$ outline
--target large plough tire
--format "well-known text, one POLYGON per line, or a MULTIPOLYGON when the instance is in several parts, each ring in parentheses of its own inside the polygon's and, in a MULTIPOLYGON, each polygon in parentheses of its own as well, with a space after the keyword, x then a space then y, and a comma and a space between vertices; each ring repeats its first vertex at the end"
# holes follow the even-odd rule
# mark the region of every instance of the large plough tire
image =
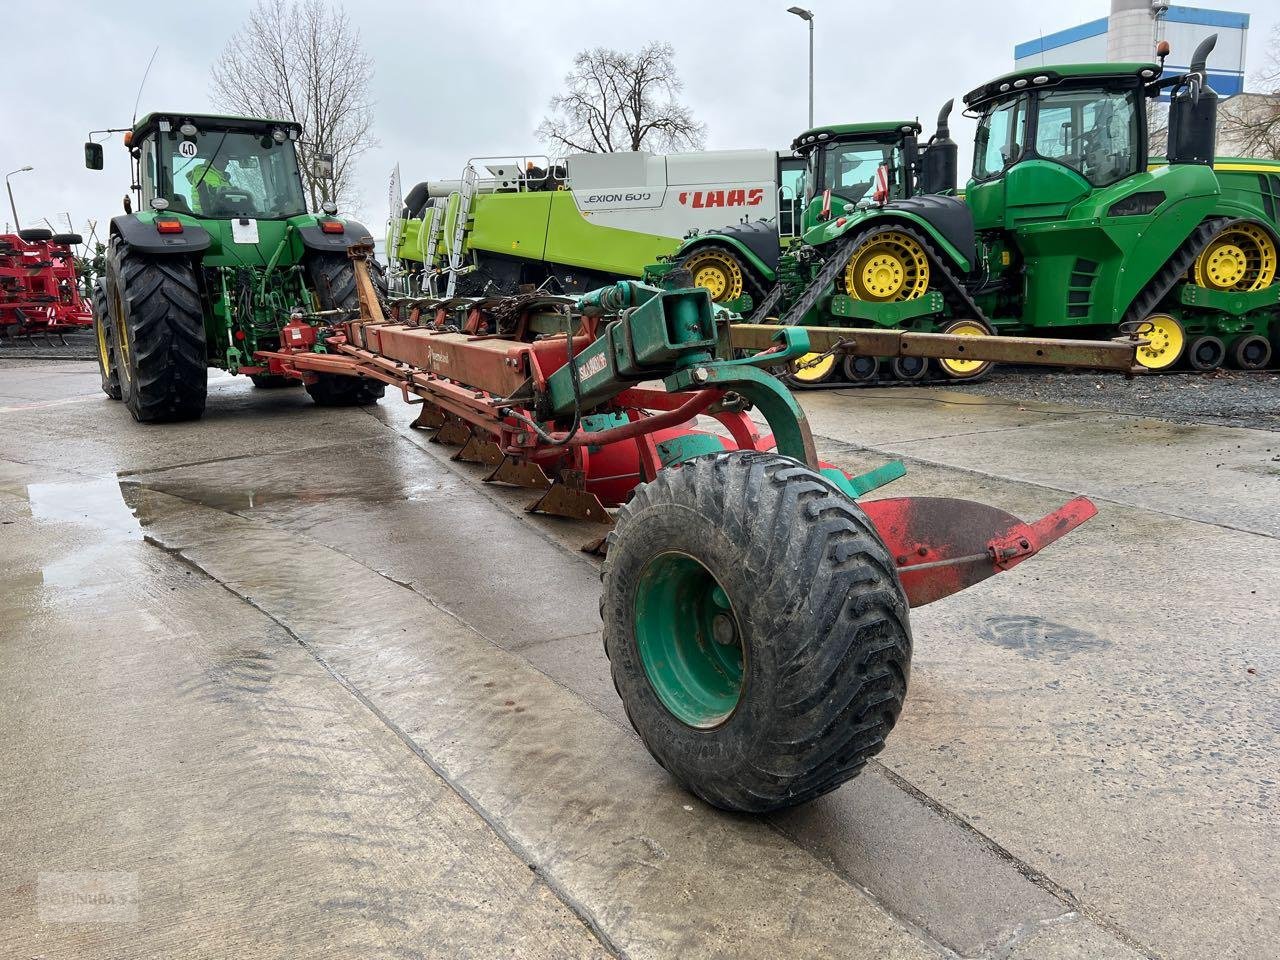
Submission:
MULTIPOLYGON (((306 265, 309 280, 323 310, 349 310, 353 316, 360 310, 353 264, 348 257, 329 254, 312 254, 307 258, 306 265)), ((317 375, 316 382, 307 384, 306 390, 317 405, 326 407, 370 405, 384 397, 385 385, 377 381, 324 373, 317 375)), ((366 261, 376 292, 385 304, 387 290, 385 276, 382 267, 370 258, 366 261)))
POLYGON ((107 397, 117 401, 121 399, 121 390, 114 333, 108 310, 105 282, 100 279, 94 283, 92 300, 93 324, 95 339, 95 352, 100 373, 102 390, 107 397))
POLYGON ((195 272, 190 262, 182 257, 151 257, 131 249, 116 236, 108 249, 106 279, 107 305, 115 335, 116 361, 122 399, 137 422, 146 423, 176 422, 200 418, 205 409, 207 390, 207 355, 202 306, 195 272))
POLYGON ((621 508, 602 572, 604 639, 614 681, 632 723, 654 758, 682 784, 716 808, 762 813, 807 802, 851 779, 881 749, 901 710, 907 687, 911 649, 907 601, 888 550, 862 510, 824 478, 791 458, 774 454, 736 451, 699 458, 663 471, 621 508))

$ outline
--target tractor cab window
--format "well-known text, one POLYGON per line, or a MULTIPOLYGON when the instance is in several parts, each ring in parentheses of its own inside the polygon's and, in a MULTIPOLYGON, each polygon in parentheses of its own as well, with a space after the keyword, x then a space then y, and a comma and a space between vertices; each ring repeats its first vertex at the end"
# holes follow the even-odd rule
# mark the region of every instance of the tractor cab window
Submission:
POLYGON ((829 144, 822 148, 822 182, 818 185, 819 190, 831 189, 833 195, 853 203, 873 194, 877 169, 883 164, 889 163, 892 171, 900 170, 901 162, 897 145, 862 141, 829 144))
POLYGON ((1001 175, 1021 157, 1025 145, 1026 103, 1025 96, 1013 100, 988 106, 981 117, 975 139, 973 178, 979 181, 992 179, 1001 175))
POLYGON ((158 193, 168 199, 174 211, 221 219, 240 217, 268 219, 285 218, 305 212, 306 207, 293 143, 286 138, 280 143, 270 132, 263 134, 212 129, 199 131, 193 138, 160 134, 158 193))
POLYGON ((1035 152, 1041 158, 1065 165, 1077 171, 1095 186, 1107 186, 1139 171, 1139 152, 1137 90, 1110 90, 1093 88, 1043 91, 1039 98, 1035 152))

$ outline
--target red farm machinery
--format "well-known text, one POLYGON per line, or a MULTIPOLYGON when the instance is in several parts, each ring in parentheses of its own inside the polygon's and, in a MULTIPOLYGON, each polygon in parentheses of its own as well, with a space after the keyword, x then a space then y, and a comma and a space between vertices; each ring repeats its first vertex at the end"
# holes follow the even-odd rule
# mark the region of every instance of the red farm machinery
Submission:
POLYGON ((86 328, 92 325, 91 305, 82 297, 72 248, 83 243, 79 234, 56 234, 46 229, 24 229, 15 234, 0 235, 0 336, 31 336, 38 334, 58 337, 75 328, 86 328))
POLYGON ((864 498, 906 471, 897 461, 855 477, 819 460, 804 412, 774 372, 800 356, 825 351, 882 356, 954 357, 1133 370, 1139 339, 1092 342, 730 324, 705 291, 674 275, 671 290, 626 281, 577 297, 530 294, 489 299, 399 300, 385 306, 368 268, 369 244, 350 248, 360 311, 292 314, 277 348, 255 354, 270 374, 305 381, 348 376, 392 388, 421 409, 413 425, 458 448, 454 459, 485 465, 487 481, 531 488, 531 511, 599 521, 608 533, 588 546, 603 554, 603 640, 617 690, 642 741, 662 766, 691 791, 720 808, 758 813, 799 804, 824 794, 854 776, 884 745, 906 695, 912 647, 909 610, 961 591, 1023 562, 1094 515, 1094 504, 1082 497, 1031 523, 981 503, 934 497, 864 498))

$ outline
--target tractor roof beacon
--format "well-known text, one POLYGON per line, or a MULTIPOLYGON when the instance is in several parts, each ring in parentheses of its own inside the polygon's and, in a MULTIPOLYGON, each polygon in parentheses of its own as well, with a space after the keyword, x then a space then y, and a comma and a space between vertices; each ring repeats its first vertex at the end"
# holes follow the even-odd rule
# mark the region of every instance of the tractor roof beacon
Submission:
MULTIPOLYGON (((304 129, 293 121, 165 111, 148 114, 128 128, 93 133, 121 133, 130 158, 132 196, 125 195, 125 213, 111 220, 105 275, 95 296, 98 357, 104 392, 123 401, 138 422, 163 422, 198 418, 205 409, 208 366, 250 375, 259 388, 288 384, 256 355, 285 346, 282 331, 291 320, 315 326, 357 308, 357 292, 347 248, 371 240, 364 225, 337 217, 337 207, 328 199, 331 162, 320 155, 313 178, 325 195, 321 214, 311 213, 297 155, 304 129)), ((303 381, 312 397, 320 404, 369 403, 382 395, 381 384, 310 373, 303 381)), ((86 167, 103 169, 103 146, 92 139, 85 146, 86 167)), ((375 286, 382 272, 374 266, 375 286)))

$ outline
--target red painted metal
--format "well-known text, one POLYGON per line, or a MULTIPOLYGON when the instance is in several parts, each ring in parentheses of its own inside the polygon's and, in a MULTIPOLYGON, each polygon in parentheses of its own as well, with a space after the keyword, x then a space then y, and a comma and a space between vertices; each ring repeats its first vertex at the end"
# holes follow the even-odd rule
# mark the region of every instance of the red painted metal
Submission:
POLYGON ((952 595, 1022 562, 1097 514, 1097 508, 1088 498, 1079 497, 1031 524, 993 506, 951 498, 915 497, 860 501, 861 507, 874 524, 893 557, 912 608, 952 595))
POLYGON ((92 322, 91 309, 80 293, 73 252, 68 245, 51 241, 26 241, 16 234, 0 235, 0 334, 7 327, 20 334, 44 332, 59 333, 69 328, 90 326, 92 322))

